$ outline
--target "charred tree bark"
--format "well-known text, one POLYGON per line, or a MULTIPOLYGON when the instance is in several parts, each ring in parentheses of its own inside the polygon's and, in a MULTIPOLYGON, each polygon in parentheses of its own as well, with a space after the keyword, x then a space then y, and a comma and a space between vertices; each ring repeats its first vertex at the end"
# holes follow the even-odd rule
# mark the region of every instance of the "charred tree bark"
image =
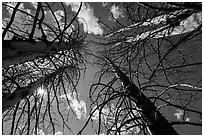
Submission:
POLYGON ((43 56, 47 54, 52 54, 61 51, 68 50, 72 49, 75 44, 76 43, 68 42, 58 42, 48 43, 41 41, 34 41, 32 42, 24 40, 20 41, 7 40, 3 40, 2 53, 2 67, 4 68, 10 66, 8 65, 13 65, 18 63, 22 63, 27 61, 32 60, 37 57, 43 56))
POLYGON ((141 110, 142 116, 147 124, 148 124, 148 127, 151 133, 151 134, 156 135, 178 135, 178 134, 175 130, 170 124, 164 116, 158 111, 156 106, 141 92, 140 91, 138 87, 132 82, 130 80, 112 61, 106 58, 107 61, 111 64, 113 69, 114 69, 116 76, 121 80, 122 84, 126 90, 129 96, 134 102, 136 104, 137 108, 141 110))

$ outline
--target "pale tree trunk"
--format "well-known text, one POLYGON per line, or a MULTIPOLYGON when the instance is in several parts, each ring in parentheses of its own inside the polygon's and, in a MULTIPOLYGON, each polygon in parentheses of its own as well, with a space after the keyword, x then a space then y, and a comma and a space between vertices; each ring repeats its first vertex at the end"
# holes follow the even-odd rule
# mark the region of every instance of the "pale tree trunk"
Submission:
POLYGON ((57 42, 51 43, 40 41, 31 42, 27 41, 19 41, 5 40, 3 41, 2 52, 2 67, 4 68, 10 66, 8 65, 13 65, 18 63, 22 63, 27 61, 32 60, 37 57, 39 57, 45 55, 49 53, 55 53, 59 51, 66 50, 70 50, 74 44, 73 44, 66 42, 60 42, 62 43, 57 42))
POLYGON ((34 82, 29 83, 28 85, 24 87, 20 87, 16 88, 16 90, 10 94, 7 95, 2 97, 2 113, 11 107, 13 107, 19 102, 24 99, 28 96, 34 94, 37 89, 40 85, 45 84, 43 85, 50 83, 48 82, 52 80, 51 79, 55 78, 58 74, 63 72, 66 70, 64 69, 69 69, 70 66, 67 66, 60 68, 53 72, 38 79, 34 82))
POLYGON ((141 109, 142 117, 144 118, 148 125, 149 131, 150 129, 151 134, 156 135, 178 135, 178 134, 175 130, 170 124, 164 116, 158 111, 156 106, 141 92, 140 91, 136 85, 132 82, 130 80, 112 61, 108 59, 106 59, 112 66, 114 71, 115 71, 116 76, 120 79, 130 98, 135 102, 136 106, 140 111, 141 109))

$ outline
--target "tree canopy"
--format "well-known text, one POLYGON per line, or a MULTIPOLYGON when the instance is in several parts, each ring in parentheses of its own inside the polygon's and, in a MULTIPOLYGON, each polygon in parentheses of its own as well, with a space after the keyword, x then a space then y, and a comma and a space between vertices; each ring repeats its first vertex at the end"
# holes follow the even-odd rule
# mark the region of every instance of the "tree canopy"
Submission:
POLYGON ((201 104, 202 98, 202 82, 201 69, 202 61, 201 57, 202 33, 202 3, 196 2, 187 3, 183 2, 174 3, 162 2, 148 3, 124 2, 102 3, 110 17, 107 19, 106 15, 98 17, 97 22, 100 29, 98 35, 92 33, 89 23, 81 18, 86 8, 91 6, 86 3, 41 2, 33 3, 19 2, 17 3, 2 3, 3 12, 10 14, 3 14, 2 27, 2 112, 3 134, 59 134, 74 133, 83 134, 87 128, 92 127, 96 134, 191 134, 201 134, 202 122, 201 118, 202 112, 201 104), (84 77, 91 78, 85 74, 88 68, 93 66, 96 72, 93 82, 89 86, 89 95, 87 95, 87 102, 81 101, 79 86, 84 77), (82 112, 86 120, 77 132, 69 126, 71 119, 74 117, 79 120, 83 117, 82 112))

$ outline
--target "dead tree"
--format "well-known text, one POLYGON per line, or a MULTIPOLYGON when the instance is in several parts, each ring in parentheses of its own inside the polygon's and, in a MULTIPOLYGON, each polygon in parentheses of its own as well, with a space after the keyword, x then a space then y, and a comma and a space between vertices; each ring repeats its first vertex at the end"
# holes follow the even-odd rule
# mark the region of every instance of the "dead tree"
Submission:
POLYGON ((114 63, 110 60, 106 58, 106 59, 111 65, 117 77, 120 79, 125 90, 128 94, 128 95, 134 102, 139 110, 141 110, 141 114, 143 118, 144 116, 145 122, 146 123, 147 123, 149 129, 151 133, 151 134, 156 135, 178 135, 178 134, 175 130, 170 124, 164 116, 160 113, 155 105, 141 92, 140 93, 140 89, 132 82, 130 80, 114 63))
MULTIPOLYGON (((74 93, 77 94, 76 86, 79 82, 81 70, 85 70, 85 59, 83 53, 82 53, 86 48, 84 41, 87 34, 80 27, 77 17, 81 9, 83 3, 79 3, 78 11, 72 13, 72 12, 67 13, 66 4, 64 3, 42 3, 40 2, 36 3, 36 9, 31 2, 27 9, 32 12, 26 12, 26 3, 22 3, 3 3, 4 10, 9 9, 11 14, 11 18, 3 18, 2 47, 2 104, 2 134, 28 134, 26 135, 37 134, 37 130, 39 129, 39 124, 46 128, 46 132, 54 134, 57 124, 55 120, 56 115, 63 125, 62 130, 66 129, 70 130, 65 119, 65 112, 64 105, 62 108, 62 102, 60 96, 64 94, 74 93), (67 18, 63 21, 56 17, 55 8, 56 6, 66 14, 62 17, 67 18), (38 90, 38 89, 42 87, 44 92, 39 97, 38 90), (50 12, 51 17, 48 18, 53 20, 46 20, 46 14, 50 12), (48 121, 44 119, 49 119, 48 121)), ((70 104, 67 97, 65 103, 70 104)), ((71 109, 71 113, 75 114, 75 112, 71 109)))

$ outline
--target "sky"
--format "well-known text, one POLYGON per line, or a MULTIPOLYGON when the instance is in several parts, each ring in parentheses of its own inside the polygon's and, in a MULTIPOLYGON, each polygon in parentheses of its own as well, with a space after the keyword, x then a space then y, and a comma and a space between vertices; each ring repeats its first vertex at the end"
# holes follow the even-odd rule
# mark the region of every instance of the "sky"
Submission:
MULTIPOLYGON (((94 39, 90 36, 104 36, 109 37, 114 34, 106 35, 104 31, 100 26, 99 23, 101 19, 109 23, 113 23, 116 21, 111 17, 121 20, 125 20, 125 16, 124 11, 121 7, 116 4, 111 5, 105 2, 88 2, 84 3, 80 12, 78 16, 78 20, 83 27, 84 31, 89 33, 88 39, 94 39), (106 8, 107 5, 110 9, 110 14, 106 8)), ((93 83, 94 79, 94 75, 99 69, 90 65, 87 70, 84 76, 80 81, 78 88, 79 92, 79 100, 76 99, 76 95, 69 95, 71 94, 62 95, 61 97, 62 101, 66 95, 70 101, 71 106, 73 110, 74 110, 79 121, 75 120, 69 124, 71 128, 76 130, 75 134, 82 126, 86 121, 88 117, 89 107, 89 101, 87 96, 89 92, 89 86, 93 83)), ((165 31, 153 37, 157 38, 163 36, 163 34, 168 35, 175 35, 188 32, 192 30, 200 24, 201 18, 201 14, 195 14, 195 15, 182 22, 182 27, 178 27, 173 30, 171 34, 169 34, 165 31), (195 17, 199 22, 194 22, 195 17)), ((27 11, 27 12, 35 14, 36 7, 36 3, 27 3, 19 7, 22 9, 27 11)), ((70 10, 70 12, 76 13, 79 7, 80 3, 66 2, 67 7, 66 8, 70 10)), ((54 11, 58 19, 63 23, 65 17, 65 13, 63 13, 63 10, 56 6, 54 11)), ((46 22, 51 24, 55 26, 57 25, 51 13, 46 11, 46 22)), ((8 19, 11 15, 11 9, 7 8, 5 10, 3 6, 2 15, 2 19, 8 19)), ((177 109, 173 115, 174 119, 180 120, 183 114, 183 110, 177 109)), ((150 32, 146 31, 143 35, 139 35, 135 38, 128 38, 127 41, 135 41, 139 39, 144 39, 150 32)), ((129 26, 121 29, 114 33, 117 33, 123 31, 131 30, 131 29, 138 24, 133 24, 129 26)), ((165 15, 162 17, 156 18, 150 23, 154 24, 158 24, 160 22, 157 20, 165 20, 166 16, 165 15)), ((83 134, 95 134, 93 130, 90 125, 83 134)), ((91 49, 96 53, 97 49, 94 45, 90 45, 91 49)), ((140 25, 144 27, 149 25, 149 22, 145 22, 140 25)), ((43 94, 43 89, 38 89, 39 95, 43 94)), ((61 133, 61 131, 57 131, 56 134, 73 134, 71 133, 61 133)), ((93 120, 97 120, 97 111, 94 115, 93 120)), ((40 128, 39 130, 39 134, 46 134, 40 128)), ((186 121, 190 121, 190 118, 186 118, 186 121)), ((23 28, 23 25, 19 25, 20 28, 23 28)), ((105 109, 104 112, 109 111, 105 109)), ((23 29, 29 29, 28 27, 23 29)), ((68 106, 67 109, 71 109, 68 106)), ((70 31, 72 30, 67 30, 70 31)), ((9 40, 9 36, 8 37, 9 40)))
MULTIPOLYGON (((71 96, 70 94, 62 95, 61 97, 62 101, 66 95, 70 101, 70 104, 73 110, 75 111, 77 118, 81 120, 82 121, 78 121, 74 120, 75 121, 69 124, 71 128, 76 130, 75 133, 63 133, 66 134, 76 134, 80 129, 83 124, 81 123, 85 123, 88 117, 89 106, 88 97, 87 97, 89 90, 89 88, 92 83, 94 78, 94 74, 97 70, 91 66, 88 66, 88 68, 85 74, 84 79, 81 80, 79 85, 78 87, 80 100, 77 100, 75 95, 71 96)), ((99 17, 102 16, 109 19, 110 21, 110 15, 106 14, 104 14, 106 9, 104 3, 84 3, 80 12, 78 16, 78 21, 83 25, 84 31, 88 31, 89 34, 94 35, 103 35, 103 31, 100 27, 98 23, 99 17)), ((20 5, 20 9, 25 11, 34 15, 37 7, 36 8, 36 3, 30 2, 29 3, 25 3, 22 5, 20 5)), ((65 13, 63 13, 62 8, 61 10, 58 6, 52 8, 56 9, 54 11, 57 18, 63 25, 63 20, 65 17, 65 13)), ((55 26, 57 25, 53 17, 51 12, 47 11, 46 10, 45 17, 45 22, 51 25, 55 26)), ((79 7, 80 3, 66 2, 67 7, 66 8, 70 10, 72 11, 70 12, 76 13, 79 7)), ((12 9, 3 7, 2 14, 2 19, 5 20, 9 20, 12 13, 12 9)), ((117 6, 112 6, 111 12, 113 13, 113 16, 117 18, 122 17, 122 13, 117 6)), ((46 96, 45 88, 41 87, 37 90, 39 96, 46 96)), ((86 127, 87 131, 83 132, 83 134, 96 134, 91 129, 87 128, 86 127)), ((18 24, 19 25, 17 26, 23 30, 30 30, 29 26, 25 28, 24 25, 18 24)), ((20 17, 21 15, 15 17, 15 20, 21 22, 21 18, 20 17)), ((42 131, 42 130, 43 129, 39 129, 39 134, 47 134, 42 131)), ((12 35, 8 35, 6 39, 11 39, 12 35)), ((57 134, 60 134, 61 131, 57 131, 56 135, 57 134)), ((13 6, 13 2, 8 5, 13 6)), ((67 105, 67 110, 71 109, 67 105)), ((25 19, 30 19, 27 17, 25 17, 25 19)))

